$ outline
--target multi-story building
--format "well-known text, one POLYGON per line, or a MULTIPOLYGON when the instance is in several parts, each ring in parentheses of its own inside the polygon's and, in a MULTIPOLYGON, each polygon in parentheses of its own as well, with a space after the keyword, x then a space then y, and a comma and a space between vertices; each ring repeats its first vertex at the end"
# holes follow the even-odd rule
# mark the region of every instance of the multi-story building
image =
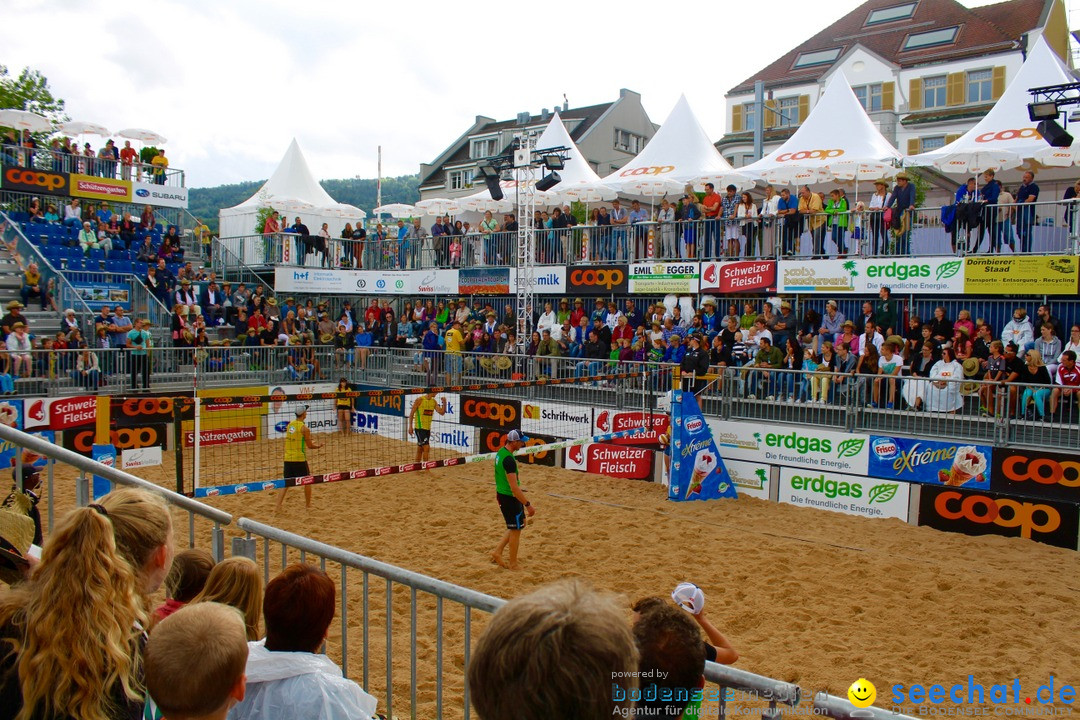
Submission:
MULTIPOLYGON (((657 129, 642 106, 640 93, 622 88, 617 101, 579 108, 569 108, 566 104, 557 110, 572 139, 593 168, 602 177, 621 167, 641 151, 657 129)), ((539 114, 521 113, 514 120, 497 121, 489 117, 477 116, 475 122, 430 164, 420 164, 420 199, 439 197, 454 198, 476 193, 484 184, 474 187, 472 181, 480 160, 502 153, 513 141, 515 135, 530 130, 542 131, 553 115, 545 108, 539 114)))
POLYGON ((974 8, 965 7, 955 0, 869 0, 727 92, 727 133, 716 146, 736 168, 754 161, 753 135, 757 123, 762 123, 765 155, 784 142, 809 114, 829 79, 839 72, 844 74, 879 130, 903 153, 915 154, 941 147, 967 131, 989 110, 1022 65, 1026 51, 1041 35, 1070 66, 1069 33, 1063 0, 1011 0, 974 8), (765 110, 758 116, 754 85, 760 80, 764 86, 765 110))

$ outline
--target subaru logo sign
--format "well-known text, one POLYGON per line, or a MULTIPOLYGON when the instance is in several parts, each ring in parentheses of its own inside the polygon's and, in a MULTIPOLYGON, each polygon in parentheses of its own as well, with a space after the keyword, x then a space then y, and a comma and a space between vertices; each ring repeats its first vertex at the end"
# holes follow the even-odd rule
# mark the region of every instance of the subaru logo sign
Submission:
POLYGON ((141 188, 135 191, 136 196, 145 198, 150 196, 150 192, 147 189, 141 188))
POLYGON ((380 289, 384 289, 386 286, 386 281, 383 279, 379 279, 376 283, 376 287, 380 289))
POLYGON ((281 421, 275 425, 275 431, 282 433, 287 431, 288 425, 288 421, 281 421))

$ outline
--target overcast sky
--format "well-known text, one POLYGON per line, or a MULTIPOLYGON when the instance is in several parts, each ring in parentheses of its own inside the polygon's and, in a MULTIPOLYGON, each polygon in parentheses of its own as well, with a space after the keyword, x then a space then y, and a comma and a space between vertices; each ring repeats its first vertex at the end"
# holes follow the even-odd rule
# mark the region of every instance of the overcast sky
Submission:
MULTIPOLYGON (((187 171, 187 185, 196 187, 267 178, 295 136, 318 179, 377 176, 377 146, 382 145, 384 176, 415 173, 468 128, 478 113, 501 120, 561 104, 564 93, 573 107, 613 101, 622 87, 638 91, 653 122, 661 123, 682 92, 710 136, 717 140, 725 131, 724 92, 860 4, 858 0, 687 3, 643 2, 604 3, 563 0, 529 3, 488 2, 483 0, 367 2, 314 0, 0 0, 0 9, 8 22, 0 58, 14 75, 27 65, 44 72, 72 119, 99 122, 114 131, 134 125, 164 134, 171 165, 187 171)), ((967 5, 986 5, 988 0, 965 0, 967 5)))

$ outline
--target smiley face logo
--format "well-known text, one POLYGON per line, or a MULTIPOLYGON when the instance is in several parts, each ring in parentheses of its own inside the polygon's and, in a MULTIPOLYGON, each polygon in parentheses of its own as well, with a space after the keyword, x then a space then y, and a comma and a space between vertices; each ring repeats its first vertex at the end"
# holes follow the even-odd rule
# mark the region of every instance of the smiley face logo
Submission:
POLYGON ((853 705, 858 708, 866 708, 873 704, 876 698, 876 689, 874 685, 864 678, 860 678, 848 688, 848 698, 853 705))

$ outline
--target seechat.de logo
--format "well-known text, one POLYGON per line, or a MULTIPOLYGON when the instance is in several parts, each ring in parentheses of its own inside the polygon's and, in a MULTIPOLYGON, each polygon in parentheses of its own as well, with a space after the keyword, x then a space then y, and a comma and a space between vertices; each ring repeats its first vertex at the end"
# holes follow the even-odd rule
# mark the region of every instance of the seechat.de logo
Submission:
POLYGON ((142 198, 150 197, 150 193, 147 189, 141 188, 135 191, 135 195, 142 198))

